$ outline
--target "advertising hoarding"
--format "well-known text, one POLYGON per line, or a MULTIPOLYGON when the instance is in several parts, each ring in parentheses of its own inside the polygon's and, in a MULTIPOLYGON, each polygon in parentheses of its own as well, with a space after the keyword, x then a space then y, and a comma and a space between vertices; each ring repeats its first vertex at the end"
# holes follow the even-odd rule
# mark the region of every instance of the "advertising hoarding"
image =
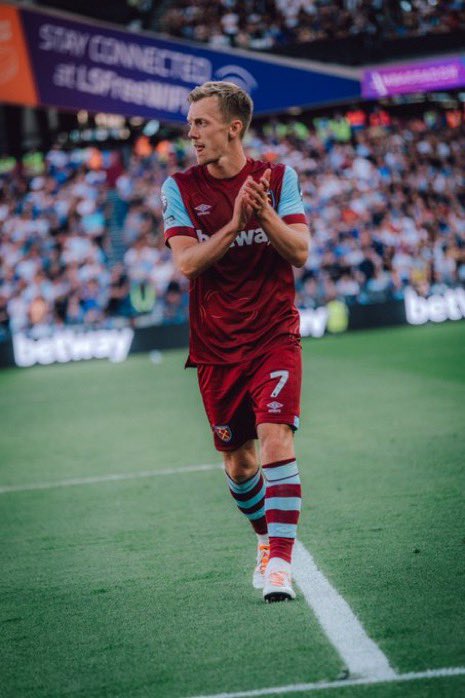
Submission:
MULTIPOLYGON (((65 363, 100 358, 117 363, 125 360, 129 354, 187 347, 188 341, 188 323, 171 325, 159 325, 133 329, 129 328, 91 330, 84 328, 57 330, 47 337, 33 339, 23 334, 15 335, 12 340, 0 342, 0 367, 12 366, 27 367, 39 364, 65 363)), ((391 300, 384 303, 346 305, 342 300, 335 300, 317 308, 300 310, 300 329, 303 338, 320 338, 328 334, 335 335, 354 330, 404 325, 421 325, 430 322, 439 323, 465 319, 465 288, 458 287, 445 289, 426 298, 421 297, 411 288, 406 288, 404 300, 391 300)))
POLYGON ((443 59, 424 61, 418 61, 403 65, 372 68, 364 71, 362 82, 362 97, 369 99, 377 99, 385 97, 416 92, 425 92, 445 90, 458 88, 465 85, 465 56, 455 56, 443 59))

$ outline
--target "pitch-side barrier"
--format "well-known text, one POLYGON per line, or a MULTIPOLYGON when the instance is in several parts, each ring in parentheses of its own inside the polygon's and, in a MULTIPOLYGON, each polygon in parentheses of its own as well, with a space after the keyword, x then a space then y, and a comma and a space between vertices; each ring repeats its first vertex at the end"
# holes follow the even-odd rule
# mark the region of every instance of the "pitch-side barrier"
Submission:
MULTIPOLYGON (((117 363, 125 360, 131 354, 187 347, 188 341, 188 323, 171 325, 156 325, 145 327, 129 327, 106 329, 93 329, 86 327, 72 327, 55 329, 45 336, 35 337, 22 332, 0 342, 0 367, 28 367, 38 365, 60 364, 93 359, 105 359, 117 363)), ((422 325, 430 322, 438 323, 465 320, 465 289, 461 287, 445 289, 426 298, 421 297, 412 289, 406 289, 403 299, 393 300, 381 303, 362 304, 358 302, 351 303, 335 300, 316 308, 300 309, 302 337, 321 338, 328 334, 340 334, 354 330, 403 325, 422 325)))

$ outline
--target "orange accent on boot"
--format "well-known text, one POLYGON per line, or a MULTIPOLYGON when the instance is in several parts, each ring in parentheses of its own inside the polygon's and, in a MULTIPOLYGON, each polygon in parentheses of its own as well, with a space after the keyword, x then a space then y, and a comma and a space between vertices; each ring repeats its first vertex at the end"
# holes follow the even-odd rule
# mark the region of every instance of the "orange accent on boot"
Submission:
POLYGON ((263 576, 264 574, 269 561, 270 549, 269 544, 259 544, 260 558, 260 572, 263 576))
POLYGON ((269 578, 269 582, 274 586, 281 587, 290 585, 290 575, 286 572, 280 571, 270 572, 269 578))

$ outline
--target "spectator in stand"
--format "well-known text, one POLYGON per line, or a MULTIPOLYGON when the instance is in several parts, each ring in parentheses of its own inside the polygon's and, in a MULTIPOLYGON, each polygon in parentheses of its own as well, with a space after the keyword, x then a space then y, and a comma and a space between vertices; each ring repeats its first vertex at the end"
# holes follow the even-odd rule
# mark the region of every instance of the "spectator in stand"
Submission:
POLYGON ((8 298, 7 294, 4 290, 0 290, 0 341, 8 336, 8 329, 10 320, 8 312, 8 298))
POLYGON ((185 321, 188 310, 187 296, 178 280, 172 280, 168 285, 163 303, 163 322, 167 324, 178 324, 185 321))
POLYGON ((108 301, 105 313, 109 316, 127 316, 131 315, 131 309, 129 297, 129 283, 126 271, 123 264, 117 263, 111 270, 108 293, 108 301))

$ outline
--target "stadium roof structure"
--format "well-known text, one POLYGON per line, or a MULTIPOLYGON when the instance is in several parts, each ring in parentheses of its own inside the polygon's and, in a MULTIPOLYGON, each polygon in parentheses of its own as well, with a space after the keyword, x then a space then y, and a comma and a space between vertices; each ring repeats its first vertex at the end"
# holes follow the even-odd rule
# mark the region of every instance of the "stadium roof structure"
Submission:
POLYGON ((297 107, 304 108, 345 102, 361 98, 360 71, 353 68, 261 55, 241 50, 227 51, 215 50, 184 41, 176 41, 148 32, 132 32, 107 24, 61 12, 34 9, 9 3, 0 3, 0 101, 29 106, 50 106, 71 110, 84 109, 91 112, 103 112, 171 121, 184 121, 187 110, 187 95, 193 87, 208 80, 228 80, 244 87, 254 100, 256 115, 278 113, 297 107))

